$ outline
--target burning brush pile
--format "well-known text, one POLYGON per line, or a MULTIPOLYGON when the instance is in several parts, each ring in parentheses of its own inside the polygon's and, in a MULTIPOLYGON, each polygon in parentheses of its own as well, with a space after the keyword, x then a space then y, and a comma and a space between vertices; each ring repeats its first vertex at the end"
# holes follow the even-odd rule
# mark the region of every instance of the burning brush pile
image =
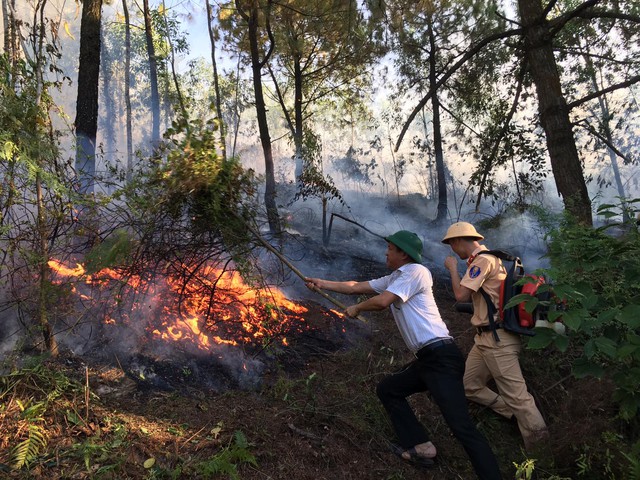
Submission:
POLYGON ((237 272, 208 265, 191 266, 168 264, 154 267, 154 274, 131 274, 124 270, 108 268, 89 274, 81 264, 72 265, 53 260, 48 263, 53 273, 52 282, 66 291, 68 302, 73 304, 73 322, 65 321, 67 328, 58 334, 59 341, 78 356, 118 366, 143 387, 171 390, 193 386, 199 389, 222 391, 231 388, 253 389, 260 385, 275 368, 293 371, 302 365, 310 356, 335 351, 348 345, 347 320, 340 312, 325 309, 313 302, 295 302, 287 299, 279 289, 267 286, 257 287, 247 285, 237 272))

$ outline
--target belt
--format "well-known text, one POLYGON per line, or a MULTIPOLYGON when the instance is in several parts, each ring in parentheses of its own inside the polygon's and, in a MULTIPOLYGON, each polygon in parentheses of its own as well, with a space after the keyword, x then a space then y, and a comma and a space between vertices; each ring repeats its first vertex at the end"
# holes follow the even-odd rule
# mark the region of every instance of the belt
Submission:
POLYGON ((419 359, 426 355, 431 351, 445 345, 454 343, 454 340, 451 338, 446 338, 431 342, 424 346, 419 349, 414 355, 419 359))
POLYGON ((493 330, 502 328, 502 324, 496 323, 493 327, 491 326, 484 326, 476 327, 476 331, 478 335, 481 335, 482 333, 495 331, 493 330))

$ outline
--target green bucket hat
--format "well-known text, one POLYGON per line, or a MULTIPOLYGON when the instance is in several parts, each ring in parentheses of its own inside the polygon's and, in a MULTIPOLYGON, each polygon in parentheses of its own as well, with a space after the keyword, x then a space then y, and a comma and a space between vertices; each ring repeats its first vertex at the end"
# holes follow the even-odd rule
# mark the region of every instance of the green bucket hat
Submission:
POLYGON ((391 243, 403 251, 417 263, 422 263, 422 255, 423 245, 418 235, 412 232, 404 230, 401 230, 385 238, 386 241, 391 243))

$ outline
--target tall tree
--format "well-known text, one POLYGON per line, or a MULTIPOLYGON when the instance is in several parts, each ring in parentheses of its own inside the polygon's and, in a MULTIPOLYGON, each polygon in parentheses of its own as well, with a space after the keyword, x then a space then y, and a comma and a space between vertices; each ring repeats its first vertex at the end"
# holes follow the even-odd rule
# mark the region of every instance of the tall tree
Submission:
MULTIPOLYGON (((629 75, 628 69, 638 71, 637 59, 640 54, 637 41, 634 42, 634 29, 619 22, 615 24, 610 21, 578 21, 568 25, 556 43, 557 55, 565 73, 564 87, 567 93, 569 102, 579 94, 574 85, 586 85, 593 92, 605 91, 610 83, 617 78, 624 78, 629 75)), ((594 150, 596 161, 604 166, 596 178, 598 186, 604 187, 613 185, 624 208, 630 198, 624 170, 637 164, 638 158, 633 155, 634 149, 631 145, 636 136, 633 132, 637 126, 638 105, 633 96, 613 92, 603 94, 571 112, 579 150, 594 150)), ((624 220, 629 220, 630 212, 623 208, 624 220)), ((636 28, 635 39, 640 28, 636 28)))
POLYGON ((220 142, 220 147, 223 160, 226 160, 226 135, 227 127, 224 120, 222 112, 220 88, 218 70, 216 56, 216 42, 217 32, 213 24, 214 20, 212 7, 209 0, 205 0, 207 16, 207 24, 211 48, 211 57, 213 73, 216 112, 219 124, 220 142))
POLYGON ((242 19, 246 22, 246 26, 250 53, 256 112, 260 137, 265 163, 265 176, 266 180, 264 198, 269 228, 272 233, 279 233, 281 229, 280 220, 277 207, 273 155, 262 82, 262 71, 274 49, 274 40, 270 28, 270 12, 272 5, 272 0, 267 0, 265 4, 257 0, 235 0, 237 10, 242 19), (261 52, 260 46, 265 35, 269 38, 268 50, 261 52))
POLYGON ((524 52, 537 93, 539 118, 546 135, 548 152, 558 192, 562 197, 566 207, 578 220, 586 224, 592 224, 591 202, 588 192, 572 129, 572 125, 567 104, 562 89, 560 77, 553 50, 552 25, 547 18, 541 0, 518 0, 519 11, 524 31, 524 52))
MULTIPOLYGON (((591 132, 595 136, 604 143, 606 152, 613 172, 615 186, 622 203, 623 209, 623 222, 630 220, 627 204, 628 196, 623 183, 618 162, 618 155, 619 151, 615 148, 612 125, 612 114, 607 96, 603 94, 598 100, 599 115, 596 115, 598 128, 587 127, 591 132)), ((587 73, 591 78, 594 91, 602 90, 602 88, 598 79, 598 72, 591 57, 587 51, 583 55, 587 73)))
POLYGON ((494 68, 490 70, 478 64, 484 59, 468 63, 465 75, 474 79, 468 81, 459 74, 451 84, 437 83, 447 68, 462 52, 458 46, 467 44, 503 27, 503 20, 495 14, 497 7, 493 1, 473 2, 418 2, 402 0, 387 2, 388 22, 395 53, 395 62, 400 78, 396 95, 404 95, 415 92, 430 92, 431 116, 431 141, 436 170, 438 204, 435 222, 441 222, 448 217, 448 200, 446 179, 445 148, 443 137, 444 120, 443 113, 452 116, 451 110, 443 105, 443 101, 455 102, 465 84, 474 82, 474 90, 467 88, 464 94, 471 102, 482 96, 487 97, 491 95, 490 87, 502 61, 497 54, 492 59, 494 68), (478 84, 485 84, 485 88, 478 88, 478 84), (462 44, 459 39, 466 39, 462 44))
POLYGON ((277 46, 269 65, 273 84, 295 147, 295 177, 297 181, 302 176, 305 159, 305 136, 309 136, 308 143, 315 144, 311 124, 311 118, 323 101, 325 106, 330 102, 334 108, 353 104, 360 99, 363 85, 369 81, 370 71, 369 67, 374 57, 376 43, 368 40, 365 17, 355 0, 339 0, 331 2, 320 0, 288 0, 276 4, 272 13, 274 20, 272 24, 277 46))
POLYGON ((84 0, 82 10, 77 99, 75 125, 77 141, 76 162, 76 170, 79 177, 79 189, 82 194, 93 193, 95 177, 95 160, 98 114, 98 94, 101 42, 100 34, 101 24, 102 0, 84 0))
MULTIPOLYGON (((438 203, 436 221, 441 222, 447 218, 447 191, 446 186, 444 156, 442 145, 442 138, 440 114, 440 104, 437 91, 433 93, 432 100, 432 115, 434 151, 437 177, 438 191, 438 203)), ((434 29, 434 22, 432 14, 427 13, 427 27, 429 42, 429 85, 435 85, 437 78, 437 52, 436 41, 434 29)))
POLYGON ((12 67, 10 70, 15 73, 19 56, 19 51, 18 30, 15 15, 15 0, 2 0, 2 9, 4 41, 4 50, 12 67))
MULTIPOLYGON (((588 193, 569 114, 571 110, 606 93, 630 86, 640 81, 638 59, 631 59, 627 69, 617 82, 610 84, 601 91, 589 92, 591 85, 584 85, 587 94, 568 103, 562 88, 561 77, 554 53, 554 44, 568 25, 599 21, 607 25, 620 25, 614 35, 622 35, 634 49, 637 45, 639 17, 636 6, 630 3, 610 2, 603 0, 588 0, 576 6, 571 3, 550 2, 545 9, 539 0, 519 0, 518 4, 521 21, 518 28, 490 34, 469 44, 466 50, 442 75, 435 86, 420 100, 405 123, 395 147, 399 146, 409 126, 440 85, 445 84, 457 72, 465 67, 469 61, 494 43, 501 42, 509 50, 514 43, 505 41, 514 38, 519 39, 516 55, 521 54, 526 61, 527 71, 533 81, 537 93, 539 121, 546 134, 546 145, 558 192, 562 197, 566 208, 576 219, 586 224, 592 224, 591 202, 588 193)), ((603 35, 607 35, 606 28, 602 28, 603 35)), ((610 62, 614 63, 618 60, 611 57, 610 62)), ((579 30, 578 35, 585 34, 579 30)))
MULTIPOLYGON (((36 191, 37 213, 36 229, 39 242, 38 251, 40 258, 37 317, 42 330, 46 349, 55 356, 59 353, 57 342, 51 325, 48 318, 46 293, 50 280, 48 261, 49 257, 49 234, 46 219, 46 212, 44 198, 44 189, 42 175, 44 168, 43 160, 39 155, 37 159, 36 184, 36 191)), ((34 48, 36 83, 36 95, 35 104, 39 110, 30 121, 34 122, 33 132, 43 131, 42 126, 38 125, 43 119, 48 117, 43 110, 41 103, 44 87, 44 62, 45 58, 44 43, 46 38, 44 13, 47 1, 45 0, 40 3, 36 13, 39 17, 38 21, 33 24, 34 34, 33 38, 34 48)))
POLYGON ((152 123, 152 135, 151 137, 152 145, 157 146, 160 140, 160 101, 158 83, 158 68, 153 36, 153 29, 151 13, 149 5, 149 0, 143 0, 143 9, 144 27, 149 69, 149 74, 151 101, 152 123))
POLYGON ((132 118, 131 95, 130 87, 131 81, 131 28, 127 0, 122 0, 123 10, 125 25, 125 61, 124 84, 126 133, 126 179, 128 184, 131 181, 133 168, 133 150, 132 127, 132 118))

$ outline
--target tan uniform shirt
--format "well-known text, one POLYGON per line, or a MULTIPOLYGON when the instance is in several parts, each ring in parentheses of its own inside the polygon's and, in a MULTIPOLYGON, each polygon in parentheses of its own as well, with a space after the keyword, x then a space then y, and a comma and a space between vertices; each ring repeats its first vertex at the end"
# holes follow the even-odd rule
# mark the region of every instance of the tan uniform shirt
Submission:
MULTIPOLYGON (((506 271, 502 264, 501 260, 492 255, 478 255, 478 252, 489 249, 485 246, 481 246, 474 251, 468 262, 467 270, 461 281, 461 285, 473 290, 472 301, 474 313, 471 319, 471 324, 476 327, 489 325, 488 312, 488 308, 485 299, 479 291, 481 287, 488 293, 497 309, 498 308, 500 297, 500 289, 502 282, 506 277, 506 271)), ((495 321, 499 321, 499 315, 496 315, 495 321)))

